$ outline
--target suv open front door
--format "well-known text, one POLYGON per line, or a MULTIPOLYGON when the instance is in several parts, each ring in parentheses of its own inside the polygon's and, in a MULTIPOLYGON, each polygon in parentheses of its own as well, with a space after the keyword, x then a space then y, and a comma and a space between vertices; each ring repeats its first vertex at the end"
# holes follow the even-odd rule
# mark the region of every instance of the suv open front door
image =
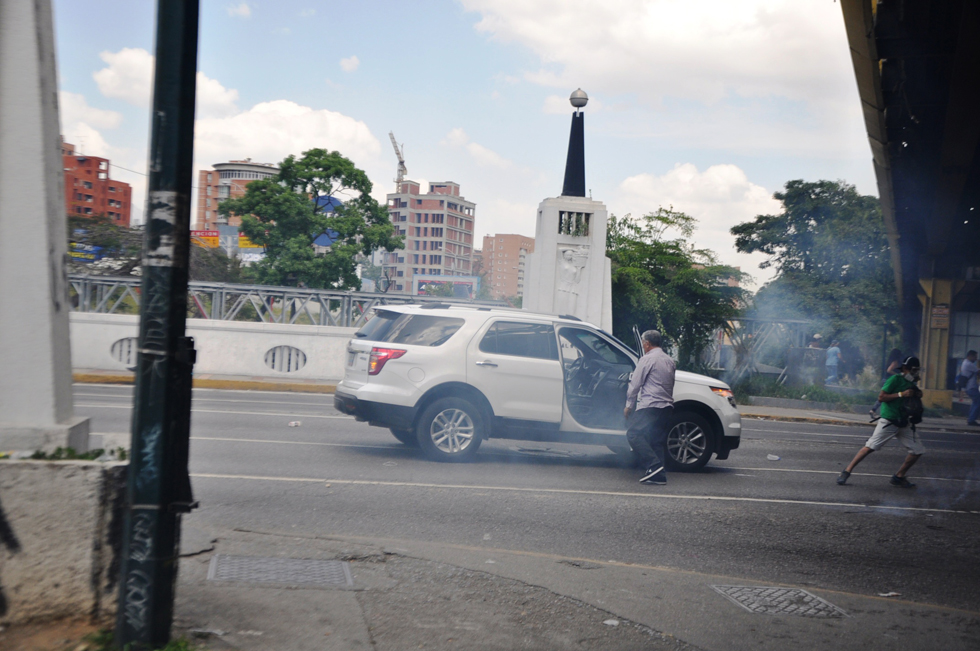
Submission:
POLYGON ((632 327, 632 331, 634 335, 636 347, 636 352, 638 356, 643 356, 642 338, 638 326, 634 324, 632 327))

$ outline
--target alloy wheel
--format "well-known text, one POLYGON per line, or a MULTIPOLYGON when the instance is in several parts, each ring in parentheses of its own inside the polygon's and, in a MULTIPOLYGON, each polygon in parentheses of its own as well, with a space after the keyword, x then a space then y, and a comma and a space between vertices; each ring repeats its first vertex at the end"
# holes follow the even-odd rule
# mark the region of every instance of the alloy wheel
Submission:
POLYGON ((464 410, 450 408, 442 411, 433 418, 430 428, 430 436, 436 448, 443 452, 450 454, 460 453, 470 446, 474 438, 475 428, 474 422, 464 410))
POLYGON ((680 465, 688 465, 696 463, 705 454, 707 445, 707 436, 701 427, 694 422, 679 422, 671 430, 668 435, 667 446, 669 455, 680 465))

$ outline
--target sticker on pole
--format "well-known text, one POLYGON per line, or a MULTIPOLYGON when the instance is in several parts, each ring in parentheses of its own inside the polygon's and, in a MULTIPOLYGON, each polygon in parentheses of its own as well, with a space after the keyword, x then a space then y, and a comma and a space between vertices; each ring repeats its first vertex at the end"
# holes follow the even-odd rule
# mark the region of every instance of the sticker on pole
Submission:
POLYGON ((143 258, 143 266, 172 267, 176 265, 176 226, 177 192, 168 190, 160 190, 149 193, 147 205, 147 213, 146 228, 147 232, 145 252, 143 258))

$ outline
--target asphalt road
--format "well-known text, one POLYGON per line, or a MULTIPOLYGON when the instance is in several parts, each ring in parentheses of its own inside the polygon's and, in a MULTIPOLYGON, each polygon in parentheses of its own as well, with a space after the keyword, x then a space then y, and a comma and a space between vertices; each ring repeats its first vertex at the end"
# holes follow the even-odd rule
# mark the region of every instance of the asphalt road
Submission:
MULTIPOLYGON (((637 484, 638 472, 606 448, 493 440, 485 443, 473 463, 436 464, 395 440, 387 430, 361 424, 333 409, 331 396, 278 393, 195 390, 192 429, 191 467, 195 493, 202 507, 189 517, 196 523, 231 529, 438 542, 658 566, 867 595, 898 591, 907 601, 980 611, 980 435, 928 432, 922 436, 928 451, 909 475, 919 488, 904 491, 887 483, 905 455, 895 443, 868 458, 843 488, 833 480, 870 434, 871 428, 744 420, 742 444, 726 461, 713 460, 703 473, 672 474, 665 488, 637 484)), ((92 417, 94 432, 128 432, 132 387, 75 385, 76 414, 92 417)))

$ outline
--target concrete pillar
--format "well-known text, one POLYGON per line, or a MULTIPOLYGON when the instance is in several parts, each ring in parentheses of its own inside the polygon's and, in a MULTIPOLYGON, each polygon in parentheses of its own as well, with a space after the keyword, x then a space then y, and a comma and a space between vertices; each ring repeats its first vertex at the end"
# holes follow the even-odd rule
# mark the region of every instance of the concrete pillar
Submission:
POLYGON ((924 394, 923 401, 926 406, 952 408, 952 391, 947 388, 946 381, 949 352, 949 337, 953 303, 957 294, 965 283, 961 281, 933 278, 920 278, 919 282, 924 293, 919 295, 923 308, 919 354, 923 377, 921 386, 924 394))
POLYGON ((78 450, 87 450, 89 421, 73 417, 69 333, 69 306, 65 265, 67 244, 52 13, 49 0, 0 0, 0 361, 0 450, 28 450, 70 446, 78 450))

